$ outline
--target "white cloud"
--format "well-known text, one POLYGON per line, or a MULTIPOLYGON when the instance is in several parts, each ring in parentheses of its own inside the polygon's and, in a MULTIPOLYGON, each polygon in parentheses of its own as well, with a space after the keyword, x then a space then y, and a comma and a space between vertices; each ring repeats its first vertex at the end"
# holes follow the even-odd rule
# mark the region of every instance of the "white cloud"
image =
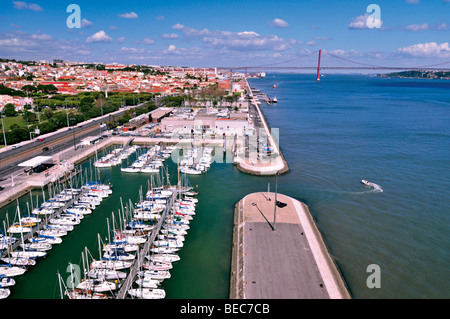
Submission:
POLYGON ((419 25, 420 24, 415 24, 409 25, 405 27, 405 30, 410 31, 416 32, 418 31, 429 30, 429 26, 428 23, 426 23, 419 25))
POLYGON ((0 56, 13 56, 16 58, 26 60, 35 59, 33 60, 47 59, 51 56, 59 56, 67 59, 74 58, 78 55, 86 55, 90 54, 89 49, 78 40, 61 40, 55 39, 48 35, 39 33, 32 34, 28 34, 24 32, 17 32, 5 34, 0 32, 0 56))
POLYGON ((179 35, 177 34, 173 33, 171 34, 165 34, 161 35, 161 38, 166 39, 174 39, 179 38, 179 35))
POLYGON ((353 19, 350 23, 348 27, 350 29, 368 29, 368 18, 376 20, 371 22, 375 25, 380 25, 380 27, 383 23, 381 20, 371 17, 370 16, 367 12, 366 14, 359 16, 353 19))
POLYGON ((102 30, 98 32, 91 36, 86 39, 86 42, 91 43, 95 43, 104 42, 102 43, 112 42, 113 40, 110 36, 105 33, 106 32, 102 30))
POLYGON ((285 21, 281 19, 277 18, 275 18, 275 19, 269 22, 269 24, 275 27, 281 28, 285 28, 289 27, 288 23, 285 21))
POLYGON ((434 31, 445 31, 450 29, 449 25, 445 23, 433 24, 424 23, 422 24, 415 24, 409 25, 404 28, 404 30, 409 31, 415 32, 431 30, 434 31))
POLYGON ((283 51, 293 47, 293 46, 299 42, 293 39, 284 39, 274 35, 261 35, 253 31, 232 32, 228 31, 211 31, 205 28, 201 30, 191 28, 180 24, 176 24, 172 28, 180 31, 188 38, 193 38, 198 40, 205 44, 208 47, 221 47, 222 49, 245 50, 268 50, 283 51))
POLYGON ((126 40, 126 38, 124 37, 119 37, 117 40, 118 44, 119 42, 120 44, 125 42, 126 40))
POLYGON ((81 27, 89 27, 93 25, 93 22, 90 21, 86 19, 82 19, 81 22, 81 27))
POLYGON ((43 11, 43 10, 38 4, 22 2, 23 1, 14 1, 13 3, 15 8, 19 10, 24 10, 26 9, 31 10, 36 12, 43 11))
POLYGON ((142 48, 140 49, 132 48, 122 47, 120 50, 120 52, 124 53, 137 54, 142 54, 146 52, 146 50, 142 48))
POLYGON ((174 45, 169 45, 169 47, 163 52, 168 53, 172 53, 176 51, 176 46, 174 45))
POLYGON ((155 44, 155 40, 150 38, 144 38, 142 42, 144 44, 150 45, 155 44))
POLYGON ((127 19, 137 19, 138 17, 138 16, 135 12, 132 12, 128 13, 120 14, 119 17, 127 19))
POLYGON ((50 40, 54 39, 49 35, 45 34, 32 34, 31 37, 32 39, 45 41, 46 40, 50 40))
POLYGON ((199 56, 201 52, 201 49, 197 47, 189 48, 177 48, 175 45, 171 44, 167 49, 163 51, 164 56, 165 55, 169 55, 180 56, 184 58, 188 57, 190 58, 199 56))
POLYGON ((162 16, 158 16, 156 19, 156 20, 161 21, 165 20, 165 17, 161 15, 162 16))
POLYGON ((449 43, 447 42, 439 44, 435 42, 430 42, 428 43, 423 43, 417 44, 402 48, 397 49, 395 53, 399 53, 417 57, 425 57, 446 58, 450 58, 450 50, 449 43))
POLYGON ((177 30, 183 30, 181 29, 185 28, 185 26, 181 24, 176 24, 171 28, 177 30))

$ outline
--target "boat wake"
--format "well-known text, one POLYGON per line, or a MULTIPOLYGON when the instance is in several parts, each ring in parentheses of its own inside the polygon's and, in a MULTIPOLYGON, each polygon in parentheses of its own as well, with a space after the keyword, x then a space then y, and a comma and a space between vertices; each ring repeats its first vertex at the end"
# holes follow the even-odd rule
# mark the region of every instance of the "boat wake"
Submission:
POLYGON ((321 176, 314 175, 307 173, 303 172, 303 174, 316 179, 321 180, 336 187, 343 189, 347 188, 349 190, 331 190, 321 189, 321 191, 338 194, 353 194, 351 195, 360 194, 380 193, 384 191, 380 185, 363 180, 360 182, 371 188, 363 191, 359 191, 355 190, 355 188, 340 184, 337 183, 321 176))
POLYGON ((383 190, 381 186, 377 184, 364 180, 361 180, 361 184, 362 183, 367 186, 370 187, 371 187, 374 189, 371 191, 376 192, 383 192, 383 190))

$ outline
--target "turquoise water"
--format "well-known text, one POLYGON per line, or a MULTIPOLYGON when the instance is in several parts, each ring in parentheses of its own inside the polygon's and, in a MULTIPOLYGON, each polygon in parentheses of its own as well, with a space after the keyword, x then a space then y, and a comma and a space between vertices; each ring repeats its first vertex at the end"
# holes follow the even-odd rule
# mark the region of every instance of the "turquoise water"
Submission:
MULTIPOLYGON (((450 241, 449 192, 450 150, 449 146, 450 94, 448 82, 399 79, 385 79, 362 76, 328 75, 318 84, 313 75, 270 74, 264 79, 250 79, 251 85, 278 99, 278 103, 270 106, 262 103, 262 109, 270 126, 280 129, 280 142, 283 153, 291 169, 290 173, 279 177, 278 190, 308 204, 354 298, 450 298, 450 290, 447 284, 450 277, 450 241), (366 286, 367 268, 371 264, 379 264, 381 271, 381 289, 370 289, 366 286), (381 194, 372 191, 359 182, 363 178, 380 185, 384 190, 381 194)), ((191 184, 199 186, 199 203, 183 248, 180 253, 181 261, 175 264, 170 279, 163 283, 169 299, 228 299, 234 204, 249 193, 267 190, 267 183, 271 183, 273 192, 275 183, 274 177, 255 177, 238 172, 233 165, 214 163, 207 174, 190 177, 191 184)), ((16 278, 17 284, 12 289, 11 299, 59 298, 58 271, 66 278, 68 262, 81 264, 81 251, 87 246, 93 255, 98 256, 98 232, 104 238, 106 234, 106 219, 120 208, 120 200, 137 202, 140 187, 147 189, 148 177, 140 174, 123 174, 118 167, 106 170, 114 186, 114 196, 108 198, 72 232, 29 272, 23 276, 16 278)), ((13 217, 15 204, 0 209, 0 221, 4 220, 6 210, 13 217)), ((172 183, 176 182, 176 164, 169 162, 169 171, 172 183)), ((23 206, 29 195, 20 200, 23 206)), ((101 178, 108 179, 103 169, 101 178)), ((89 160, 82 165, 89 167, 89 160)))

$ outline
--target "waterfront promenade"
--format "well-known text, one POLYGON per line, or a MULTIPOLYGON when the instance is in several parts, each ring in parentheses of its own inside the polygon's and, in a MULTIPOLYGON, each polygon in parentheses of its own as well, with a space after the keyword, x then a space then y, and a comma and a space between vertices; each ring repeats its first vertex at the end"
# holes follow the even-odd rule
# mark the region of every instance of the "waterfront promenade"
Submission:
POLYGON ((275 219, 275 193, 255 193, 246 196, 236 204, 235 209, 232 260, 230 286, 230 299, 349 299, 350 295, 336 265, 331 257, 325 244, 306 205, 292 198, 278 193, 276 200, 287 205, 282 208, 277 206, 275 219))
POLYGON ((246 78, 246 83, 247 91, 251 98, 249 107, 254 108, 254 117, 255 115, 254 124, 256 130, 261 129, 263 134, 260 134, 267 139, 267 144, 272 149, 271 156, 267 158, 262 158, 261 153, 257 154, 254 156, 246 156, 244 151, 242 156, 238 156, 235 160, 235 164, 237 165, 237 169, 244 173, 261 176, 275 176, 277 173, 281 175, 290 171, 289 167, 272 132, 261 110, 258 98, 254 96, 251 88, 246 78))

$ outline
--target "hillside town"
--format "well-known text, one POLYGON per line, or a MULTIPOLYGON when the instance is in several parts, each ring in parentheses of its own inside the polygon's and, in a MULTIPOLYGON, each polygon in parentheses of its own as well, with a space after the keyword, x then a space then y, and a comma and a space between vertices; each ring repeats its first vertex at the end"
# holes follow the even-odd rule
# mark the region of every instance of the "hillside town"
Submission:
POLYGON ((218 89, 239 92, 244 91, 244 85, 243 78, 234 76, 232 82, 228 71, 221 71, 216 68, 199 68, 127 65, 115 64, 98 64, 80 63, 60 60, 33 62, 0 59, 0 85, 7 88, 20 92, 22 94, 5 94, 0 91, 0 109, 10 102, 16 106, 16 111, 23 111, 24 105, 33 105, 33 99, 29 97, 30 88, 51 85, 57 88, 56 93, 71 96, 84 92, 101 92, 138 93, 151 93, 163 95, 171 95, 177 93, 181 93, 206 87, 216 85, 218 89))

